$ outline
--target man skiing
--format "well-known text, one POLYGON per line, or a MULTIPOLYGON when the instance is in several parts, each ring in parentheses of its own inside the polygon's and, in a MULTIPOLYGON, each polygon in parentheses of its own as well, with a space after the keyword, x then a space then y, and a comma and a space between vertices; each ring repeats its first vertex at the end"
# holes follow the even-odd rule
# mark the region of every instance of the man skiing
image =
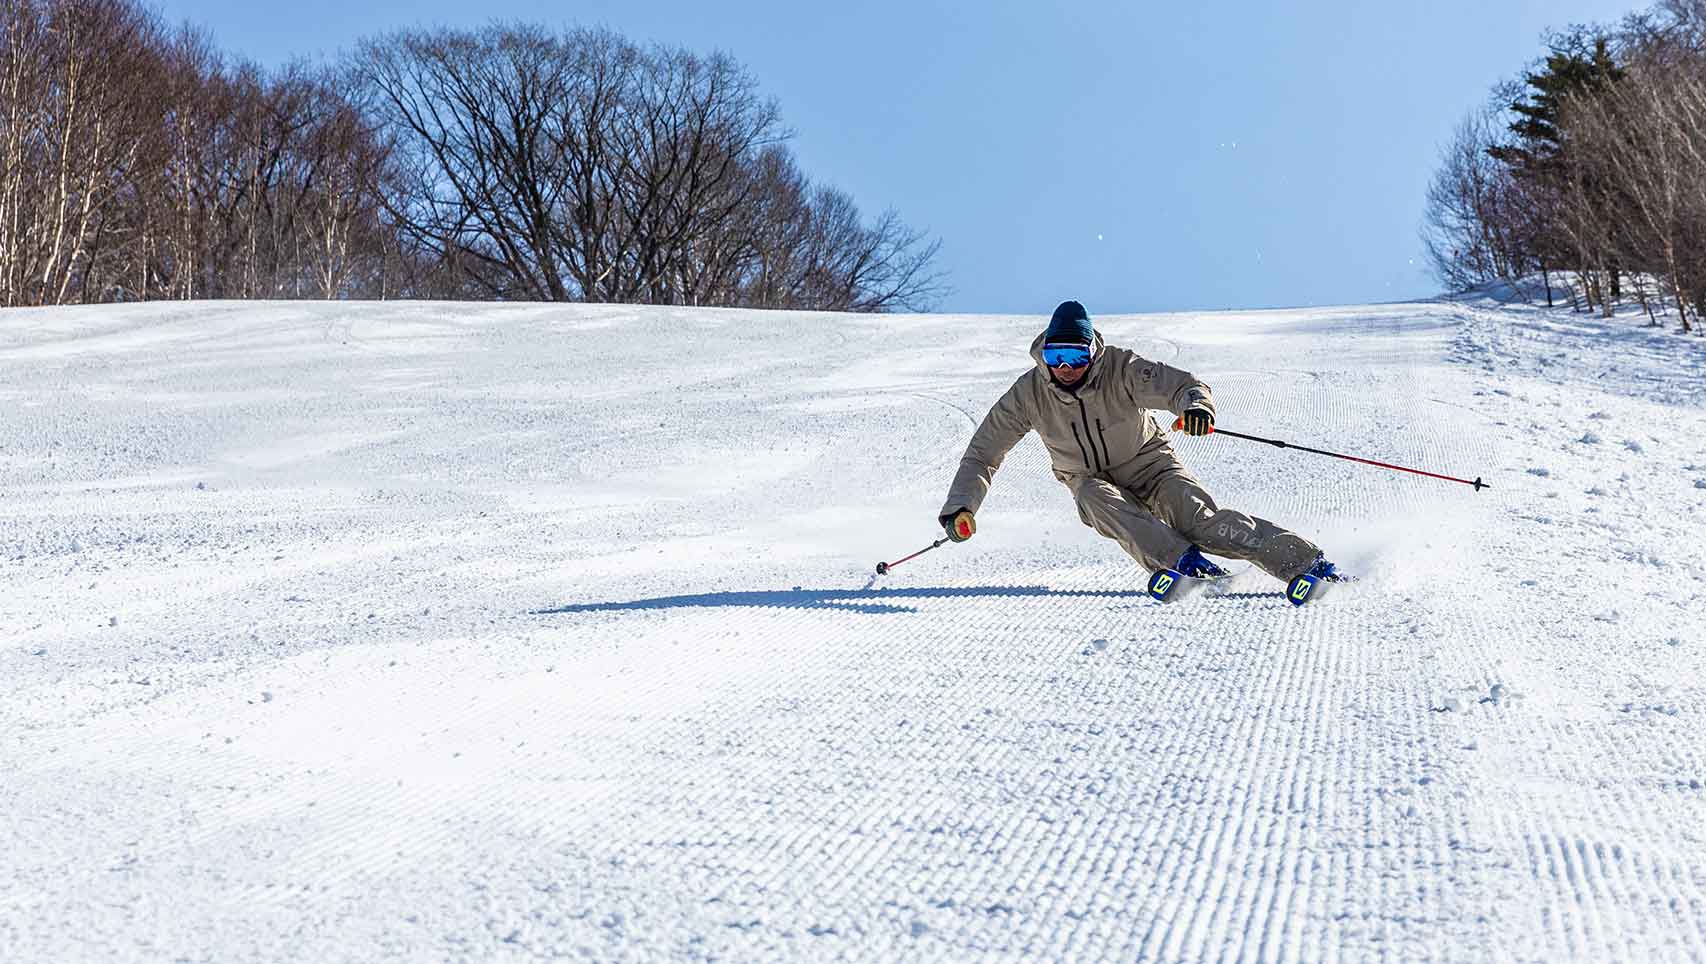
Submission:
POLYGON ((1149 571, 1172 569, 1187 576, 1210 579, 1227 573, 1202 553, 1249 561, 1271 575, 1288 582, 1303 574, 1334 581, 1343 578, 1313 543, 1266 520, 1219 506, 1177 457, 1149 409, 1164 409, 1180 417, 1187 434, 1203 436, 1212 430, 1216 411, 1209 387, 1186 372, 1104 343, 1080 302, 1065 301, 1055 309, 1047 329, 1031 343, 1036 366, 1021 375, 991 409, 969 442, 938 520, 955 542, 968 540, 977 530, 974 518, 1005 455, 1028 431, 1036 430, 1047 449, 1056 478, 1071 489, 1083 523, 1115 541, 1149 571))

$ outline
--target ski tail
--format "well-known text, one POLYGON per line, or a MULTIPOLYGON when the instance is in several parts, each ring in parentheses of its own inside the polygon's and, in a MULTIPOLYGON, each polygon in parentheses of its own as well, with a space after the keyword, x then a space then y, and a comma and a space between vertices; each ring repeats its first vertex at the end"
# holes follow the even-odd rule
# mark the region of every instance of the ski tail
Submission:
POLYGON ((1317 596, 1322 590, 1323 582, 1316 576, 1305 573, 1293 578, 1288 584, 1286 593, 1287 599, 1293 606, 1301 606, 1317 596))
POLYGON ((1160 602, 1166 602, 1173 598, 1175 593, 1179 591, 1181 585, 1187 578, 1182 573, 1170 568, 1165 568, 1154 571, 1149 578, 1147 585, 1147 591, 1150 596, 1160 602))

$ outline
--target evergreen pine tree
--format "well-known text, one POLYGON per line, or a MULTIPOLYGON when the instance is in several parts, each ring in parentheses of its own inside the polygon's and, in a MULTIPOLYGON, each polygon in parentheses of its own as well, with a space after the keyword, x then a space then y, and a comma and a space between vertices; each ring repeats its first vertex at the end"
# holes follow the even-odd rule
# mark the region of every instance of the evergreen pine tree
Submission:
MULTIPOLYGON (((1525 193, 1538 207, 1526 221, 1534 228, 1526 244, 1542 273, 1548 275, 1547 296, 1551 305, 1550 270, 1576 261, 1574 250, 1555 218, 1559 206, 1550 200, 1559 197, 1574 171, 1562 129, 1564 106, 1570 98, 1598 93, 1621 80, 1625 74, 1612 55, 1607 37, 1579 29, 1553 40, 1542 70, 1526 74, 1527 94, 1510 105, 1516 117, 1508 126, 1516 141, 1488 148, 1489 154, 1509 167, 1513 175, 1525 184, 1525 193)), ((1611 298, 1619 297, 1619 271, 1614 267, 1609 269, 1611 298)), ((1577 264, 1576 270, 1599 269, 1607 266, 1577 264)))
POLYGON ((1491 155, 1509 165, 1519 177, 1543 178, 1558 176, 1567 161, 1559 124, 1564 102, 1568 97, 1598 92, 1622 79, 1625 73, 1611 55, 1607 38, 1600 36, 1588 37, 1578 31, 1554 43, 1543 70, 1526 75, 1525 79, 1532 91, 1526 98, 1512 103, 1511 108, 1518 116, 1508 127, 1518 140, 1515 144, 1495 146, 1488 150, 1491 155))

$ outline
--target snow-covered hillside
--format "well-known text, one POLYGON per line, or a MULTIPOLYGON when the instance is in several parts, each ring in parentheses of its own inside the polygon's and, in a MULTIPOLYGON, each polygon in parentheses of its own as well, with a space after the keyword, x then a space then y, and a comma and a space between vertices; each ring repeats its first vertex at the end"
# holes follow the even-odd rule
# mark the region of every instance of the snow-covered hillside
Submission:
POLYGON ((1706 355, 1697 339, 1535 309, 1447 303, 1095 319, 1110 341, 1194 371, 1215 387, 1223 427, 1489 481, 1485 491, 1219 437, 1180 440, 1178 449, 1220 499, 1315 537, 1364 583, 1296 611, 1260 576, 1229 597, 1164 607, 1141 596, 1142 572, 1082 523, 1032 437, 1001 468, 972 542, 939 548, 878 579, 873 566, 922 548, 971 428, 1018 372, 1043 317, 880 317, 597 306, 215 303, 8 311, 0 315, 0 956, 9 961, 697 959, 1424 960, 1701 960, 1706 953, 1706 355))

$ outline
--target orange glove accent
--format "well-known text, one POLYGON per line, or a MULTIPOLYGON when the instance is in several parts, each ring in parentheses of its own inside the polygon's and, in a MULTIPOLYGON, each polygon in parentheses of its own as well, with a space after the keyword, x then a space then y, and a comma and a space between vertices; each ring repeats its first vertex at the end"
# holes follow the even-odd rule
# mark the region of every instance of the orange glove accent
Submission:
POLYGON ((1183 429, 1187 434, 1194 436, 1201 436, 1213 433, 1214 415, 1209 410, 1202 408, 1193 408, 1187 410, 1184 415, 1177 420, 1174 425, 1175 430, 1183 429))

